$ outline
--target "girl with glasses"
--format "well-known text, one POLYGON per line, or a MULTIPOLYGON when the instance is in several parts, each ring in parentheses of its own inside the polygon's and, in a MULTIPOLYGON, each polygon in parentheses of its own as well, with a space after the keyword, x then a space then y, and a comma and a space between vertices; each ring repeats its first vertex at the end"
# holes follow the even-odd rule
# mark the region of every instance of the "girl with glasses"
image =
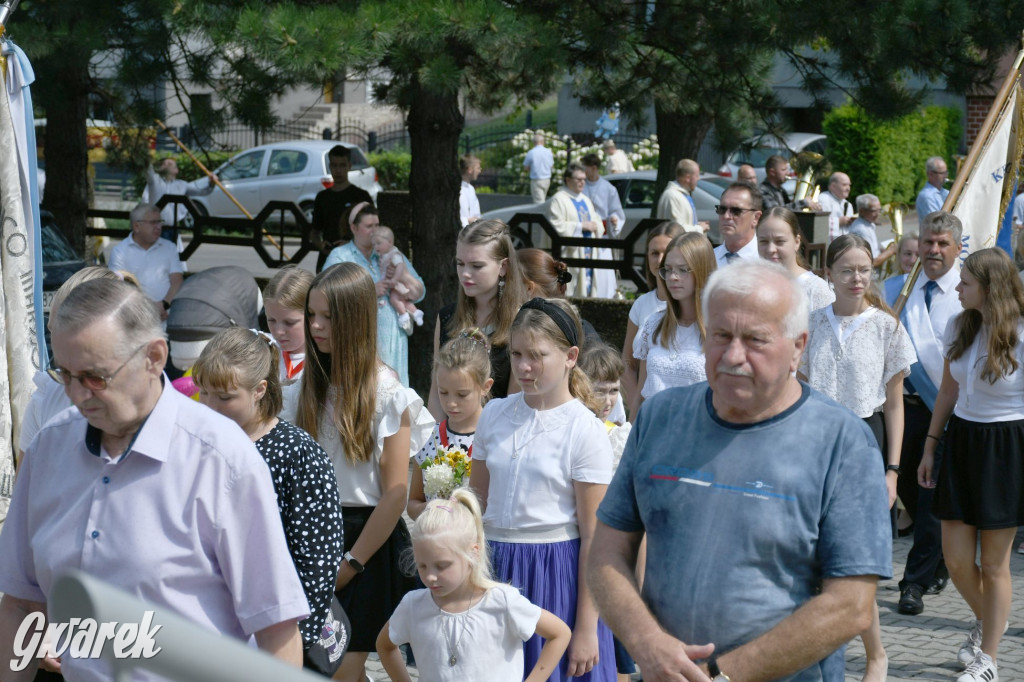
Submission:
POLYGON ((664 312, 654 314, 647 318, 634 343, 634 355, 640 362, 639 378, 641 401, 669 387, 689 385, 706 380, 703 348, 705 329, 700 299, 704 286, 716 266, 714 251, 706 237, 698 233, 685 233, 672 240, 663 256, 658 273, 668 293, 668 300, 664 312))
MULTIPOLYGON (((884 468, 877 471, 884 476, 890 510, 895 501, 903 434, 903 381, 917 357, 908 334, 874 288, 871 249, 867 241, 856 235, 846 234, 831 242, 826 255, 826 274, 834 286, 836 301, 810 314, 806 348, 800 359, 798 376, 812 387, 851 410, 867 423, 880 449, 884 468)), ((874 604, 872 625, 862 635, 867 662, 863 681, 885 682, 887 669, 887 657, 881 641, 878 607, 874 604)))

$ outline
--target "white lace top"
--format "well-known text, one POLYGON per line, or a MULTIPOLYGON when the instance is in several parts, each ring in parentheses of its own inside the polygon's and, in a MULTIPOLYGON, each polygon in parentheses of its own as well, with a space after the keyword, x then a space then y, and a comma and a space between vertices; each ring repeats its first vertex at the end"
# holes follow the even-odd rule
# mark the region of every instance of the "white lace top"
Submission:
POLYGON ((797 283, 803 288, 807 295, 810 303, 809 310, 813 311, 829 305, 834 302, 835 298, 833 291, 827 282, 809 270, 797 277, 797 283))
MULTIPOLYGON (((376 506, 382 496, 380 462, 385 438, 398 432, 403 414, 408 409, 410 420, 410 460, 419 451, 430 436, 436 423, 424 407, 422 399, 412 389, 406 388, 400 383, 393 370, 385 366, 380 366, 377 375, 377 390, 373 429, 374 451, 369 460, 353 464, 346 457, 338 432, 329 416, 330 402, 321 412, 317 442, 323 447, 332 461, 338 481, 341 506, 376 506)), ((284 406, 280 414, 281 419, 294 423, 301 382, 283 387, 284 406)))
POLYGON ((654 337, 655 329, 664 316, 664 311, 650 315, 644 323, 634 342, 634 356, 638 359, 646 362, 646 380, 641 390, 642 397, 648 398, 667 388, 681 386, 687 386, 706 380, 705 361, 698 327, 696 323, 686 326, 678 325, 674 336, 667 349, 654 337))
POLYGON ((895 375, 908 376, 911 364, 917 360, 914 348, 905 328, 892 316, 872 306, 858 316, 835 316, 830 305, 812 312, 810 316, 808 342, 799 364, 799 371, 808 378, 810 386, 846 407, 862 418, 869 417, 884 407, 886 385, 895 375))

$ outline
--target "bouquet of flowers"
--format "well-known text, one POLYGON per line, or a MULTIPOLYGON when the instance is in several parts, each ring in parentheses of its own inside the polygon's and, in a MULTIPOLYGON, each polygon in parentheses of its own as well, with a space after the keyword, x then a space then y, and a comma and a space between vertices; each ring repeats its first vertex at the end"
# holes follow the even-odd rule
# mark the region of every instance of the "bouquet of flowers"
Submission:
POLYGON ((434 457, 426 460, 421 465, 424 482, 424 492, 427 499, 448 499, 456 488, 468 483, 472 462, 465 452, 457 447, 446 448, 438 443, 434 457))

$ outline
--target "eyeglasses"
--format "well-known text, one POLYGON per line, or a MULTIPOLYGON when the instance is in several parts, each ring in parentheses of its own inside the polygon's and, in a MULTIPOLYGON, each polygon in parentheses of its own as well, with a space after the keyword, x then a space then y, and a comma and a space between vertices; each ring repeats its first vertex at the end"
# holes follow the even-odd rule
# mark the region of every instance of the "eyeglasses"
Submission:
POLYGON ((663 280, 667 280, 673 276, 680 277, 692 273, 692 269, 682 266, 665 266, 658 269, 658 274, 663 280))
POLYGON ((847 282, 852 281, 855 276, 858 275, 863 279, 868 280, 872 279, 873 269, 864 267, 866 268, 852 269, 845 269, 841 270, 836 273, 836 279, 841 282, 847 282))
POLYGON ((744 212, 757 210, 756 209, 750 208, 731 206, 715 205, 715 212, 720 216, 728 213, 734 217, 740 217, 744 212))
POLYGON ((91 391, 96 392, 105 390, 109 384, 117 375, 141 350, 149 345, 149 341, 135 349, 121 366, 108 376, 100 376, 92 374, 73 375, 65 369, 55 366, 52 361, 46 371, 51 378, 58 383, 66 386, 71 384, 72 380, 77 379, 83 387, 91 391))

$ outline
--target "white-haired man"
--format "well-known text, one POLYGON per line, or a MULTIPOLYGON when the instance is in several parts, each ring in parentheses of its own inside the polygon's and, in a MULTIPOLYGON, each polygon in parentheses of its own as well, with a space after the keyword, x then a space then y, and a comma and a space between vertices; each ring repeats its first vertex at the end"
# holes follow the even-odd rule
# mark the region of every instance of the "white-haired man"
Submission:
MULTIPOLYGON (((0 648, 4 682, 34 679, 36 661, 18 673, 7 668, 21 642, 14 641, 27 614, 45 611, 56 579, 66 569, 80 569, 159 608, 169 609, 207 629, 242 640, 254 637, 259 647, 297 666, 302 666, 302 643, 297 624, 311 613, 285 539, 269 469, 250 439, 235 422, 179 394, 163 372, 168 350, 157 313, 142 293, 122 282, 102 279, 82 283, 67 296, 53 318, 53 361, 48 371, 74 404, 44 425, 26 451, 0 541, 0 648)), ((66 679, 94 682, 112 679, 109 662, 76 655, 74 646, 61 660, 66 679)), ((139 674, 132 679, 149 680, 153 677, 139 674)))
POLYGON ((707 317, 706 364, 708 383, 664 391, 643 403, 622 460, 601 506, 587 574, 602 615, 650 679, 722 680, 769 679, 843 681, 843 644, 869 625, 877 580, 891 575, 891 543, 883 472, 875 439, 862 421, 793 377, 807 338, 807 297, 788 272, 773 263, 741 262, 712 274, 702 298, 707 317), (648 546, 642 597, 633 573, 640 541, 646 533, 648 546), (686 415, 687 438, 681 442, 676 428, 680 415, 686 415))
POLYGON ((921 221, 931 213, 941 210, 949 191, 944 185, 948 177, 948 169, 945 160, 940 156, 934 156, 927 159, 926 164, 926 174, 927 182, 916 198, 915 204, 918 220, 921 221))
POLYGON ((122 270, 133 273, 138 279, 146 296, 150 298, 161 319, 166 320, 170 305, 184 281, 183 266, 175 246, 167 240, 161 239, 162 221, 160 210, 151 204, 141 203, 130 212, 131 234, 112 249, 108 266, 114 270, 122 270))
POLYGON ((830 241, 842 234, 855 219, 853 206, 848 200, 851 188, 851 180, 847 174, 840 172, 835 172, 830 176, 829 189, 819 195, 818 200, 822 211, 829 213, 829 237, 830 241))
POLYGON ((865 239, 871 248, 873 267, 877 268, 882 266, 888 258, 896 252, 897 245, 895 240, 890 242, 884 250, 880 248, 877 235, 877 222, 881 214, 881 204, 877 196, 872 194, 863 194, 856 197, 858 216, 850 226, 849 233, 857 235, 865 239))

